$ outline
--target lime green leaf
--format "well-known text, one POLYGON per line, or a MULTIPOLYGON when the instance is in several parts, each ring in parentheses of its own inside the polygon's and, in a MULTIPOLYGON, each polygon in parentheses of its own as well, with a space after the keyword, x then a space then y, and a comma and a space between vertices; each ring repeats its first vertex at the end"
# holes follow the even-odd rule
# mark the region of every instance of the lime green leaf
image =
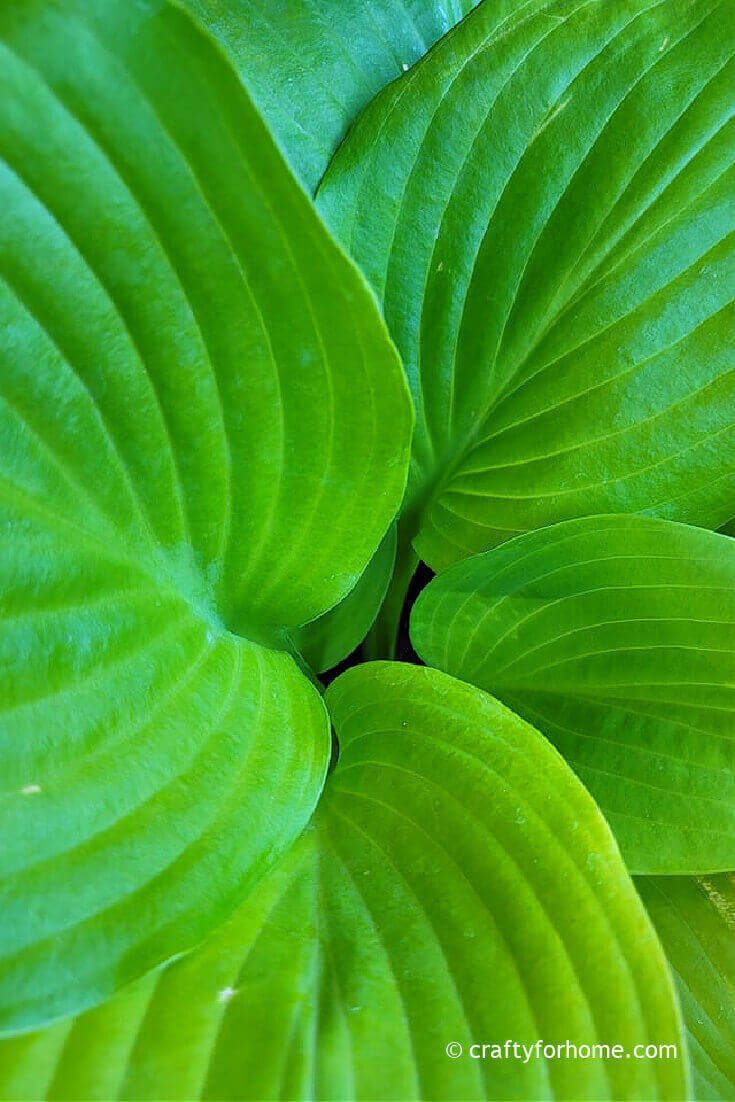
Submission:
POLYGON ((721 871, 735 865, 735 743, 732 736, 735 705, 735 543, 721 535, 653 518, 616 516, 580 519, 522 536, 504 546, 456 565, 430 583, 415 605, 411 628, 413 643, 424 660, 492 692, 545 733, 555 743, 596 798, 614 830, 630 868, 637 872, 670 873, 721 871))
POLYGON ((731 517, 735 463, 735 374, 733 370, 735 271, 733 255, 735 122, 732 118, 735 12, 732 0, 623 0, 619 2, 486 0, 398 83, 386 90, 366 109, 333 160, 318 196, 322 212, 370 278, 402 355, 418 414, 409 506, 419 554, 436 570, 524 531, 583 514, 640 511, 715 528, 731 517))
POLYGON ((0 860, 0 1021, 4 1030, 24 1028, 101 1001, 123 984, 198 941, 231 912, 254 882, 301 830, 319 795, 329 754, 328 724, 322 701, 290 657, 235 636, 193 606, 175 589, 118 560, 85 548, 81 533, 46 519, 34 524, 20 516, 7 522, 0 572, 4 609, 0 646, 2 677, 0 831, 4 840, 0 860))
POLYGON ((3 296, 7 357, 3 396, 21 410, 4 409, 5 437, 13 435, 13 480, 108 536, 112 527, 142 555, 161 544, 177 552, 182 570, 190 548, 229 621, 246 627, 298 626, 334 606, 354 586, 387 529, 402 495, 411 411, 397 360, 360 276, 335 246, 289 172, 237 80, 213 45, 172 5, 84 3, 59 13, 54 5, 13 0, 2 8, 2 193, 6 209, 0 251, 7 281, 3 296), (31 372, 28 361, 43 363, 43 372, 31 372))
POLYGON ((321 673, 335 666, 352 652, 364 639, 371 627, 385 596, 394 566, 396 547, 396 526, 392 525, 362 576, 353 589, 336 607, 315 621, 290 634, 294 644, 314 671, 321 673))
POLYGON ((664 957, 600 812, 563 761, 539 734, 493 699, 434 670, 383 663, 355 667, 332 684, 327 694, 342 751, 312 825, 277 869, 208 945, 76 1022, 0 1046, 0 1093, 3 1097, 208 1098, 681 1098, 687 1089, 681 1026, 664 957), (680 1055, 666 1059, 537 1058, 473 1059, 472 1044, 503 1045, 509 1038, 521 1043, 620 1044, 627 1053, 640 1044, 675 1044, 680 1055), (445 1047, 454 1041, 464 1047, 460 1059, 448 1058, 445 1047))
POLYGON ((361 109, 379 90, 404 72, 479 1, 473 0, 340 0, 203 0, 184 0, 186 7, 212 31, 227 50, 254 99, 306 186, 314 192, 337 146, 361 109))
POLYGON ((735 1099, 735 876, 729 874, 700 880, 674 877, 639 879, 637 886, 661 939, 671 965, 678 990, 689 1039, 695 1097, 702 1102, 709 1099, 721 1101, 735 1099))
POLYGON ((153 965, 188 947, 228 914, 249 884, 301 830, 318 796, 330 748, 324 704, 283 649, 286 632, 336 604, 358 580, 401 502, 406 473, 412 410, 400 366, 365 282, 326 232, 217 45, 172 4, 8 0, 0 8, 0 498, 2 618, 0 622, 0 833, 0 1027, 14 1030, 93 1003, 153 965))

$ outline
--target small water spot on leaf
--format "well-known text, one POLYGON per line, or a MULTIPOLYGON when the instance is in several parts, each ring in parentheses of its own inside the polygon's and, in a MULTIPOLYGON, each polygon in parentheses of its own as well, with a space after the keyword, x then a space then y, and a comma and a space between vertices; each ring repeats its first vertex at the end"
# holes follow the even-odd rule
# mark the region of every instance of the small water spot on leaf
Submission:
POLYGON ((408 63, 404 62, 402 64, 402 70, 405 72, 409 70, 410 66, 408 63))
POLYGON ((206 633, 206 639, 207 643, 211 645, 214 641, 214 635, 213 631, 209 630, 206 633))
POLYGON ((234 988, 230 986, 226 986, 218 991, 217 998, 220 1003, 227 1004, 239 993, 239 989, 234 988))
POLYGON ((26 785, 21 788, 21 794, 28 796, 29 795, 33 795, 41 793, 42 790, 40 785, 34 783, 26 785))

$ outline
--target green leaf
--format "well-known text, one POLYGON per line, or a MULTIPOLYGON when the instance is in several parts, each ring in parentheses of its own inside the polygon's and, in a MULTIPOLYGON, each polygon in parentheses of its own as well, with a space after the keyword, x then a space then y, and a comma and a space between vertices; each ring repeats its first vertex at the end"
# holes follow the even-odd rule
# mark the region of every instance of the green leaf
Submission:
POLYGON ((284 650, 285 632, 334 606, 358 580, 400 504, 406 476, 411 414, 405 379, 367 286, 321 224, 222 53, 177 6, 160 2, 9 0, 0 7, 0 525, 4 540, 0 566, 0 788, 0 1029, 18 1029, 93 1004, 139 974, 202 939, 302 828, 318 796, 330 751, 324 704, 284 650))
POLYGON ((334 152, 360 110, 379 90, 404 72, 475 5, 477 0, 335 0, 220 0, 183 0, 184 4, 222 43, 269 125, 307 188, 314 192, 334 152))
POLYGON ((701 880, 686 878, 642 878, 637 881, 638 890, 656 927, 670 962, 678 990, 687 1029, 692 1064, 694 1097, 702 1102, 709 1099, 721 1101, 735 1099, 735 876, 729 874, 701 880))
POLYGON ((359 581, 339 605, 315 621, 291 633, 292 642, 317 674, 331 669, 351 653, 364 639, 372 625, 385 597, 393 570, 396 551, 396 526, 392 525, 359 581))
POLYGON ((621 0, 611 4, 583 0, 486 0, 409 73, 370 103, 336 155, 317 196, 322 213, 371 280, 408 373, 418 413, 408 507, 418 552, 436 570, 529 529, 584 514, 640 511, 715 528, 731 517, 735 466, 735 378, 733 358, 735 122, 732 118, 735 40, 734 0, 621 0))
POLYGON ((690 873, 726 870, 735 864, 735 743, 732 736, 735 706, 735 545, 728 537, 671 522, 614 515, 568 522, 514 539, 508 545, 458 564, 432 581, 415 605, 411 628, 413 643, 423 660, 494 693, 541 730, 555 743, 597 800, 613 828, 629 867, 639 873, 690 873))
POLYGON ((489 696, 433 670, 378 662, 353 668, 330 685, 327 697, 342 749, 312 825, 277 869, 209 944, 98 1010, 41 1034, 0 1045, 0 1095, 9 1098, 509 1098, 680 1098, 686 1094, 686 1065, 679 1016, 663 954, 600 812, 563 761, 539 734, 489 696), (509 1038, 521 1043, 619 1044, 629 1053, 637 1043, 676 1044, 680 1056, 667 1059, 540 1058, 474 1059, 471 1044, 504 1044, 509 1038), (450 1041, 464 1046, 461 1059, 446 1056, 450 1041))

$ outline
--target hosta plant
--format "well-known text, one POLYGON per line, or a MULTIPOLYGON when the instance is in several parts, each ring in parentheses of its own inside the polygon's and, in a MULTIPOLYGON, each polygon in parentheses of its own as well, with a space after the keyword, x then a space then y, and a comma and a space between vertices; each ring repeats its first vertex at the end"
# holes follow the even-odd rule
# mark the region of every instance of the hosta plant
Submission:
POLYGON ((628 1099, 735 1098, 735 648, 735 215, 735 3, 731 0, 252 0, 2 0, 0 33, 0 1099, 628 1099))

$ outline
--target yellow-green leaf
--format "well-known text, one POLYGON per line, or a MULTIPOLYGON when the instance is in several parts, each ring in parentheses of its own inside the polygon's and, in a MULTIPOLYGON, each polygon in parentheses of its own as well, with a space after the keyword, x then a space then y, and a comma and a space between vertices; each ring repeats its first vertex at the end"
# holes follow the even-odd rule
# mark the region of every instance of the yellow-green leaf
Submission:
POLYGON ((610 516, 570 521, 517 538, 502 547, 459 563, 432 581, 415 605, 411 627, 413 643, 424 660, 496 694, 554 741, 597 800, 615 832, 629 867, 635 872, 672 874, 723 871, 735 864, 735 542, 726 536, 653 518, 610 516))
POLYGON ((221 50, 177 5, 159 0, 125 3, 101 0, 9 0, 0 7, 0 640, 0 1029, 20 1029, 94 1004, 136 976, 194 944, 223 919, 308 820, 320 790, 329 754, 328 720, 319 696, 285 650, 286 632, 334 606, 356 583, 387 529, 404 492, 412 413, 402 371, 367 285, 324 228, 221 50))
POLYGON ((541 735, 492 698, 435 670, 377 662, 350 669, 326 693, 342 749, 314 821, 277 869, 210 943, 100 1009, 44 1033, 0 1044, 0 1093, 4 1098, 453 1099, 679 1099, 687 1094, 687 1067, 679 1015, 662 951, 600 812, 568 767, 541 735), (665 1058, 637 1058, 648 1045, 674 1045, 665 1058), (528 1048, 500 1057, 491 1050, 509 1039, 528 1048), (558 1047, 537 1058, 537 1041, 558 1047))
POLYGON ((735 472, 735 239, 734 0, 617 0, 603 4, 586 0, 485 0, 427 56, 368 105, 334 158, 317 195, 321 211, 373 283, 410 380, 418 416, 406 524, 421 557, 436 571, 524 531, 581 515, 638 511, 715 528, 731 518, 735 472))

